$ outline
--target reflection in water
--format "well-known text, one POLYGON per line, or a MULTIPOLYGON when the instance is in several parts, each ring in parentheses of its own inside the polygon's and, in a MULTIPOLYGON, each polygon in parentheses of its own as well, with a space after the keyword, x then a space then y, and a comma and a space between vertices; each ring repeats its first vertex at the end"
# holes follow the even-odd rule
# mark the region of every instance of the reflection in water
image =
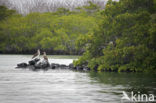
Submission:
MULTIPOLYGON (((59 70, 37 71, 31 71, 27 69, 14 69, 17 63, 27 61, 32 57, 28 55, 0 55, 0 102, 3 103, 121 103, 122 91, 130 92, 131 90, 136 91, 138 90, 144 93, 151 93, 156 94, 156 90, 155 86, 156 84, 156 80, 153 75, 143 74, 137 74, 117 73, 92 73, 94 72, 89 73, 77 72, 69 70, 65 70, 57 69, 59 70)), ((70 63, 76 58, 68 56, 49 56, 50 62, 64 64, 68 65, 70 63)))
POLYGON ((155 94, 156 96, 156 81, 155 74, 151 74, 137 73, 117 73, 101 72, 102 73, 91 72, 90 75, 90 77, 95 79, 95 80, 99 81, 99 83, 105 84, 113 86, 118 86, 120 85, 124 87, 125 88, 119 88, 119 90, 123 91, 130 92, 132 91, 137 93, 138 91, 142 94, 155 94))

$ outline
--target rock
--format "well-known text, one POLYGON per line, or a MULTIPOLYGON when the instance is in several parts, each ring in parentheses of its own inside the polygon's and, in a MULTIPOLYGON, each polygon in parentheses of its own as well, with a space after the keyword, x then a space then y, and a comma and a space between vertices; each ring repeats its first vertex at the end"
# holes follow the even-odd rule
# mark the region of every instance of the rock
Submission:
POLYGON ((55 64, 55 67, 58 68, 61 66, 59 64, 55 64))
MULTIPOLYGON (((41 59, 35 59, 30 61, 29 60, 29 64, 25 63, 21 63, 17 64, 17 68, 27 68, 34 71, 37 71, 42 69, 43 70, 47 70, 51 68, 52 69, 60 69, 58 68, 63 69, 68 69, 80 71, 90 71, 90 68, 85 65, 79 66, 74 67, 73 63, 72 63, 68 65, 63 64, 59 64, 53 63, 49 64, 49 62, 45 60, 41 61, 39 60, 41 59)), ((94 69, 95 70, 97 70, 98 66, 97 64, 94 69)))
POLYGON ((55 65, 51 65, 51 68, 54 69, 57 67, 55 65))
POLYGON ((94 71, 97 71, 99 65, 97 63, 94 68, 94 71))
POLYGON ((74 66, 72 62, 70 65, 69 63, 69 68, 72 68, 70 69, 74 68, 74 66))
POLYGON ((58 64, 52 63, 51 66, 52 69, 56 69, 59 68, 64 69, 68 68, 68 66, 63 64, 58 64))
POLYGON ((37 63, 33 66, 36 68, 33 69, 41 69, 42 67, 42 63, 40 62, 41 63, 37 63))
POLYGON ((88 67, 83 67, 83 70, 86 71, 90 71, 90 68, 88 67))
POLYGON ((52 69, 55 69, 60 67, 60 65, 58 64, 52 63, 51 66, 52 69))
POLYGON ((35 67, 33 65, 29 65, 27 68, 33 71, 36 71, 35 67))
POLYGON ((77 65, 76 70, 83 70, 83 67, 82 66, 78 66, 77 65))
POLYGON ((69 67, 68 66, 63 64, 61 64, 60 67, 61 69, 65 69, 69 67))
POLYGON ((84 65, 80 66, 73 67, 75 66, 71 63, 70 65, 69 63, 69 69, 80 71, 90 71, 90 68, 84 65))
POLYGON ((69 64, 69 69, 73 69, 76 70, 77 67, 74 67, 73 63, 69 64))
POLYGON ((18 65, 17 63, 17 68, 25 68, 29 65, 26 63, 19 63, 18 65))
POLYGON ((43 63, 42 66, 42 68, 46 68, 50 67, 50 65, 48 61, 47 63, 43 63))
POLYGON ((50 67, 50 66, 49 62, 41 62, 37 63, 34 65, 35 69, 44 69, 50 67))
POLYGON ((39 61, 41 60, 37 58, 35 59, 34 59, 30 61, 29 60, 29 65, 34 65, 39 61))

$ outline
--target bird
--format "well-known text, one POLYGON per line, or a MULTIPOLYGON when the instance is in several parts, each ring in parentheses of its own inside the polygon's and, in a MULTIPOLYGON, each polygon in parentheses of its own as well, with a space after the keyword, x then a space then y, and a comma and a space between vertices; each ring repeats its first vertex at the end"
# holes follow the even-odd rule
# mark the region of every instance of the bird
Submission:
POLYGON ((40 50, 38 48, 37 53, 34 54, 32 58, 32 59, 37 58, 39 59, 40 54, 40 50))
POLYGON ((46 52, 43 52, 43 59, 41 63, 42 64, 42 68, 45 68, 50 66, 47 55, 46 56, 46 52))
POLYGON ((47 58, 46 52, 43 52, 43 59, 47 61, 48 61, 48 56, 47 58))

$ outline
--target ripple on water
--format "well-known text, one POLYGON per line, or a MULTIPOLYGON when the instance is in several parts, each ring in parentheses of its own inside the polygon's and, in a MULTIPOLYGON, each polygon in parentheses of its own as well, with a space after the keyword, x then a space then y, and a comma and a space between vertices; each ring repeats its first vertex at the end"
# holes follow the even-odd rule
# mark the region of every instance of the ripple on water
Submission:
MULTIPOLYGON (((125 91, 134 90, 133 88, 139 87, 139 84, 144 84, 144 87, 149 89, 147 90, 155 90, 154 86, 156 83, 155 84, 155 79, 150 80, 150 82, 147 81, 150 79, 147 78, 143 80, 135 76, 136 75, 130 75, 126 74, 126 75, 106 73, 102 74, 94 73, 88 73, 76 72, 69 70, 58 70, 38 71, 36 72, 25 69, 14 69, 14 67, 20 60, 24 61, 28 61, 30 57, 31 56, 23 55, 0 55, 0 101, 2 101, 2 103, 120 103, 120 99, 122 96, 122 91, 125 91)), ((71 63, 73 59, 67 58, 67 57, 62 59, 57 57, 53 58, 53 56, 50 56, 50 61, 56 63, 67 64, 71 63)))

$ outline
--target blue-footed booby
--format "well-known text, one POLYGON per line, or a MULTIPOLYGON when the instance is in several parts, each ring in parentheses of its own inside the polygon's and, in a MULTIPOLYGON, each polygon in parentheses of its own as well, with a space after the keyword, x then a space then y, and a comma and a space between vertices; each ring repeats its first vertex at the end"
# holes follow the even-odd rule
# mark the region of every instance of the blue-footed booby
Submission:
POLYGON ((39 59, 40 54, 40 50, 38 48, 37 53, 34 54, 32 58, 33 59, 38 58, 39 59))
POLYGON ((48 61, 48 56, 47 58, 46 52, 43 52, 43 59, 47 61, 48 61))

